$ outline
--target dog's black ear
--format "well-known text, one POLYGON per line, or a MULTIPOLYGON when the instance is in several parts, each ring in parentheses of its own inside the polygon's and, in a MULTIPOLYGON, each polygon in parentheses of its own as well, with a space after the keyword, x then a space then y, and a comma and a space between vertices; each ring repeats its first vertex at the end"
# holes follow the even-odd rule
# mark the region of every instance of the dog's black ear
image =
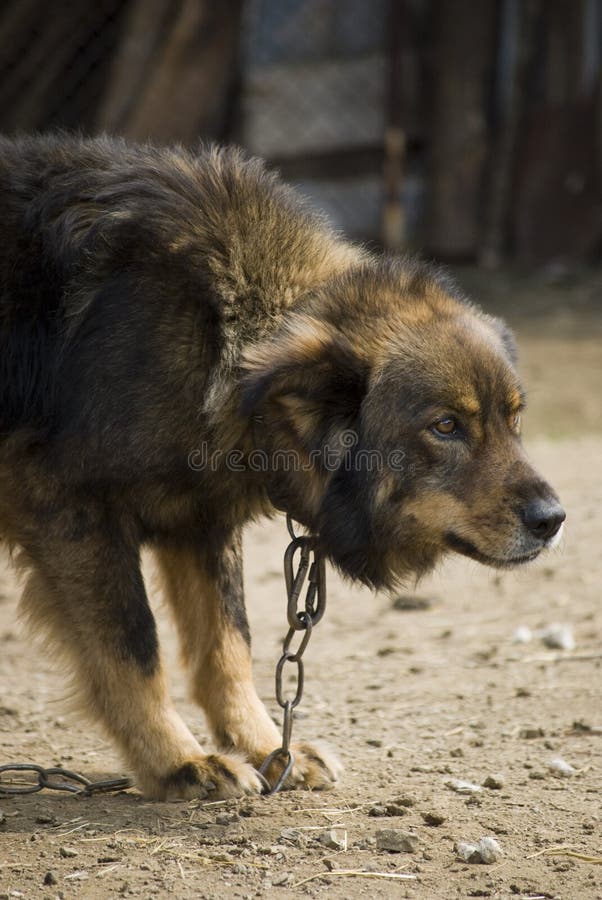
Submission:
POLYGON ((281 433, 279 443, 292 444, 305 452, 316 452, 327 443, 336 445, 342 431, 352 427, 366 392, 369 369, 367 363, 360 359, 343 335, 332 326, 307 316, 294 316, 283 330, 271 340, 255 346, 246 355, 244 364, 242 413, 247 417, 260 415, 281 433))

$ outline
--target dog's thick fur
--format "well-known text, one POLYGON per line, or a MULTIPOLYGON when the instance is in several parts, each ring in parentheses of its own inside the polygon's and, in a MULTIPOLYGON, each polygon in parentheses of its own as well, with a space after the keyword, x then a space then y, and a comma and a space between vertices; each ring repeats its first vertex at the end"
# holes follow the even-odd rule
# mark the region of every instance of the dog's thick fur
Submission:
MULTIPOLYGON (((511 565, 533 557, 554 538, 564 516, 550 488, 534 473, 523 454, 518 433, 523 397, 513 363, 512 339, 502 324, 470 306, 440 274, 417 262, 375 257, 344 241, 261 164, 233 150, 183 151, 131 145, 118 140, 54 137, 0 140, 0 532, 28 574, 23 607, 35 623, 45 626, 72 666, 84 706, 119 744, 143 791, 151 797, 232 796, 260 788, 254 769, 281 741, 254 689, 242 587, 240 529, 246 521, 280 507, 317 534, 328 557, 348 576, 378 587, 429 569, 450 548, 495 565, 511 565), (153 547, 178 628, 196 699, 206 712, 220 754, 206 755, 179 717, 168 698, 155 627, 140 571, 140 549, 153 547), (248 465, 258 450, 265 465, 248 465)), ((292 783, 326 787, 336 776, 336 763, 309 745, 298 748, 292 783)))

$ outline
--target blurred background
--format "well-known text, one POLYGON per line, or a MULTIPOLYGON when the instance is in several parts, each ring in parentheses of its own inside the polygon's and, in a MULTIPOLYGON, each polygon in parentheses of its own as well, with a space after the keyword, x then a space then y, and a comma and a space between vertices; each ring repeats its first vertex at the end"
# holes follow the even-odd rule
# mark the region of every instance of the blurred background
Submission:
POLYGON ((277 167, 352 237, 394 249, 412 247, 447 261, 475 263, 489 271, 506 262, 538 268, 553 279, 576 266, 596 262, 602 249, 602 3, 598 0, 204 0, 7 0, 0 6, 0 128, 4 133, 61 128, 196 145, 200 138, 237 142, 277 167))

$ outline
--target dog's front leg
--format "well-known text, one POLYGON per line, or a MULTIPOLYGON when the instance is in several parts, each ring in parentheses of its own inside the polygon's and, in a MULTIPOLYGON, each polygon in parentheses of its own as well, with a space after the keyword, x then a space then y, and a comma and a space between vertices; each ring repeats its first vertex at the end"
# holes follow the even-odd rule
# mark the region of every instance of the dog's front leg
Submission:
MULTIPOLYGON (((74 535, 72 529, 45 524, 44 535, 27 539, 25 564, 31 571, 24 595, 24 606, 34 624, 45 624, 74 669, 74 682, 84 711, 98 720, 120 748, 142 791, 149 797, 159 799, 199 797, 213 799, 238 796, 260 790, 260 782, 251 766, 235 758, 205 754, 174 708, 169 697, 161 663, 154 619, 148 604, 140 569, 137 546, 129 543, 115 522, 105 528, 74 535)), ((76 519, 81 510, 75 510, 73 516, 67 511, 62 518, 62 524, 76 519)))
MULTIPOLYGON (((221 751, 242 753, 255 766, 259 766, 272 751, 281 745, 281 735, 258 696, 253 682, 249 632, 244 603, 240 536, 236 534, 227 540, 211 543, 203 550, 190 546, 161 547, 156 554, 162 574, 165 593, 172 607, 179 630, 184 659, 191 673, 193 696, 205 712, 215 740, 221 751)), ((327 788, 335 781, 340 768, 338 762, 322 749, 305 744, 293 746, 296 764, 287 787, 327 788)), ((278 772, 276 763, 268 778, 275 778, 278 772)))

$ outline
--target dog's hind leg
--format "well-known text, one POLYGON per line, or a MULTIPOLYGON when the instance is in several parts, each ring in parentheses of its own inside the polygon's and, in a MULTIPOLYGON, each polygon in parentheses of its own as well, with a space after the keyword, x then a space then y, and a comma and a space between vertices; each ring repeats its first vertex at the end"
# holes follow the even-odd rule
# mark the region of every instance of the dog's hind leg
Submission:
MULTIPOLYGON (((240 536, 236 534, 203 550, 190 546, 162 546, 156 550, 166 596, 173 610, 180 636, 184 660, 191 672, 193 696, 205 712, 218 747, 223 750, 243 753, 255 766, 259 766, 266 756, 281 744, 281 736, 258 696, 253 682, 249 632, 244 603, 240 536)), ((340 766, 328 753, 308 745, 297 745, 294 749, 296 766, 288 787, 297 785, 312 788, 328 788, 337 777, 340 766)), ((269 776, 277 774, 276 769, 269 776)))
POLYGON ((134 541, 129 541, 116 522, 106 523, 104 528, 65 529, 64 522, 81 520, 81 510, 63 517, 59 535, 57 525, 45 523, 45 535, 25 540, 25 563, 31 572, 24 594, 25 611, 36 625, 44 623, 74 669, 76 687, 84 710, 100 722, 121 749, 143 792, 151 798, 233 797, 260 790, 260 783, 251 766, 233 757, 206 755, 180 718, 170 700, 161 663, 154 619, 148 604, 139 565, 138 549, 134 541))

